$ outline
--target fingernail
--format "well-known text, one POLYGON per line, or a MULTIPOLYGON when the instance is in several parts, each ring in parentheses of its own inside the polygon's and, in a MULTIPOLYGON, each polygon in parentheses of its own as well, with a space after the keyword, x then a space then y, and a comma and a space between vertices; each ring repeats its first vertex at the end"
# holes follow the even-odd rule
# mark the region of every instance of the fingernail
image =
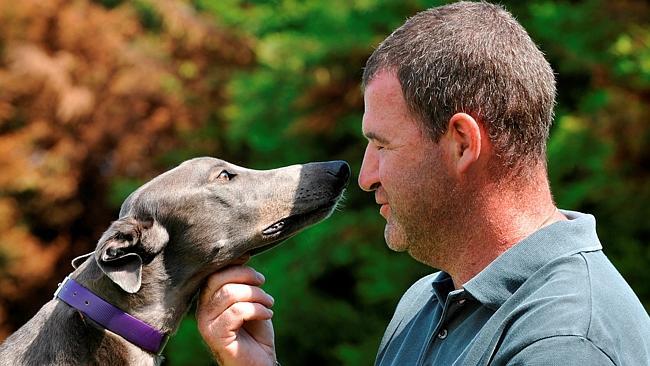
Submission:
POLYGON ((256 271, 256 276, 258 279, 259 280, 263 282, 265 281, 265 278, 263 274, 259 272, 256 271))

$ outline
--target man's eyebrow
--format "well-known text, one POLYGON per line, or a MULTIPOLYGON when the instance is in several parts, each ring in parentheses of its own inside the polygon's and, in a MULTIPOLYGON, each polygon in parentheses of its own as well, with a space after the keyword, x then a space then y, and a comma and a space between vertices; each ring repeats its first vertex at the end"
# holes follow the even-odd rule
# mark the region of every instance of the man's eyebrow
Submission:
POLYGON ((387 144, 389 143, 387 139, 380 135, 374 132, 368 132, 363 135, 369 140, 373 140, 378 142, 381 144, 387 144))

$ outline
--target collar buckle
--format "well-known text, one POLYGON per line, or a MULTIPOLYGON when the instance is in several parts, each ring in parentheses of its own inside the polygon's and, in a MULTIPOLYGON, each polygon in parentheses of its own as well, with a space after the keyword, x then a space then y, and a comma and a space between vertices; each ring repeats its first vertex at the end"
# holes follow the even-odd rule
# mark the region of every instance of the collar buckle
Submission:
POLYGON ((69 275, 65 277, 62 282, 58 284, 58 286, 53 295, 53 299, 57 299, 59 294, 66 284, 70 279, 70 277, 69 275))
POLYGON ((156 354, 157 356, 161 356, 170 338, 170 334, 164 334, 163 338, 161 340, 158 352, 156 354))

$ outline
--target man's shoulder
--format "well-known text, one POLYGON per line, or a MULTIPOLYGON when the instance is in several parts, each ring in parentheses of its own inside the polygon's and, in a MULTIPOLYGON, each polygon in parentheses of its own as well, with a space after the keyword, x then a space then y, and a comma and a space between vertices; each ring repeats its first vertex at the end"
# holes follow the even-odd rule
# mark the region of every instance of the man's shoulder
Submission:
POLYGON ((601 250, 588 252, 582 252, 559 258, 549 263, 526 281, 520 290, 521 294, 515 301, 521 302, 518 309, 528 315, 535 313, 535 319, 553 323, 554 332, 561 330, 567 334, 578 335, 590 338, 599 330, 597 326, 604 322, 609 323, 607 332, 612 332, 612 327, 619 328, 619 325, 635 322, 639 322, 647 328, 650 324, 650 318, 636 295, 601 250))
POLYGON ((405 302, 409 302, 417 300, 423 296, 431 297, 432 291, 432 284, 443 272, 434 272, 436 273, 429 274, 422 277, 415 282, 409 287, 401 298, 400 303, 405 302))
MULTIPOLYGON (((593 344, 617 364, 633 349, 645 349, 650 352, 650 319, 636 296, 602 251, 582 252, 554 260, 528 279, 511 300, 518 303, 507 320, 509 330, 505 336, 504 345, 510 344, 522 348, 545 339, 568 339, 582 339, 593 344)), ((512 349, 507 352, 516 352, 521 350, 512 349)))
POLYGON ((511 309, 508 317, 511 327, 511 334, 526 334, 532 340, 561 335, 575 335, 586 336, 588 331, 591 317, 592 292, 590 282, 589 269, 585 260, 580 254, 577 254, 556 259, 545 266, 527 280, 505 303, 503 307, 511 309))
POLYGON ((392 318, 389 323, 380 344, 378 357, 381 357, 388 343, 394 334, 404 327, 408 325, 415 316, 422 311, 427 304, 431 304, 430 300, 433 295, 432 283, 442 272, 436 272, 422 277, 409 287, 398 303, 392 318))
POLYGON ((426 275, 418 280, 410 286, 402 296, 397 305, 394 314, 392 322, 398 319, 402 320, 402 318, 415 315, 433 295, 432 283, 442 272, 437 272, 435 273, 426 275))

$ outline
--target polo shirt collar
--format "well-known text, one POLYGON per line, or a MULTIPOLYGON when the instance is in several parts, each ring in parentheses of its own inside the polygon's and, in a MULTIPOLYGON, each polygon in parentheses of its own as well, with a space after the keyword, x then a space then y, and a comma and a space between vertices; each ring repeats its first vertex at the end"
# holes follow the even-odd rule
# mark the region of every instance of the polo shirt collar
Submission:
POLYGON ((601 250, 602 248, 595 231, 595 218, 591 215, 570 211, 560 210, 569 220, 556 222, 535 232, 506 251, 469 281, 462 286, 473 297, 484 305, 493 310, 497 309, 530 277, 542 267, 557 258, 567 256, 581 252, 601 250))
POLYGON ((449 274, 443 271, 439 271, 435 276, 432 281, 433 293, 437 300, 439 304, 444 305, 449 293, 455 289, 454 285, 453 280, 449 274))

